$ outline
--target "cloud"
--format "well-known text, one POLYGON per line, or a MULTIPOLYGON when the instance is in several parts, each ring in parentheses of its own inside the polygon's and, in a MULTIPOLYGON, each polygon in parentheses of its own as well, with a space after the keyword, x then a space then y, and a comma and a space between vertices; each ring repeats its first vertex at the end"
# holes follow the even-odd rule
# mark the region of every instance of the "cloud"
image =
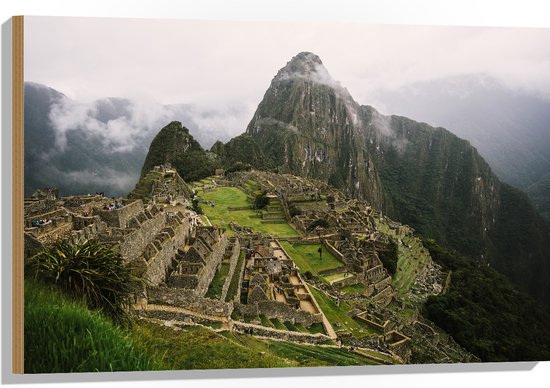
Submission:
POLYGON ((48 117, 55 132, 55 144, 57 152, 65 152, 68 142, 68 133, 77 132, 88 139, 99 140, 103 147, 103 152, 110 153, 126 153, 134 151, 137 147, 142 148, 148 148, 150 142, 160 129, 172 121, 177 120, 182 122, 205 149, 209 148, 218 140, 225 142, 242 133, 247 127, 242 124, 251 118, 255 107, 238 103, 228 106, 222 106, 218 109, 205 106, 187 104, 171 105, 163 105, 155 101, 144 99, 132 99, 108 98, 87 102, 83 102, 64 97, 59 102, 52 105, 48 117))
POLYGON ((100 188, 101 192, 107 188, 111 195, 124 195, 133 189, 136 182, 136 176, 112 169, 107 168, 100 171, 95 171, 86 169, 82 170, 66 172, 58 172, 53 176, 62 178, 62 184, 71 187, 100 188))
POLYGON ((52 105, 49 114, 49 119, 56 136, 55 145, 59 151, 64 151, 67 145, 67 134, 72 131, 78 131, 88 138, 99 138, 104 147, 104 151, 109 153, 124 152, 130 152, 137 146, 142 144, 145 138, 151 137, 152 134, 159 130, 159 126, 171 119, 172 113, 166 108, 153 102, 105 99, 91 102, 80 102, 68 98, 64 98, 52 105), (106 118, 107 114, 112 117, 106 118))
MULTIPOLYGON (((193 112, 184 112, 191 119, 187 125, 199 131, 207 148, 215 138, 227 138, 243 132, 274 75, 295 55, 304 51, 313 52, 321 58, 324 66, 317 66, 310 75, 314 81, 331 86, 343 84, 358 103, 383 108, 379 99, 380 91, 395 90, 414 83, 464 74, 487 74, 502 81, 508 86, 550 96, 550 30, 519 28, 371 25, 356 23, 267 22, 235 22, 40 17, 26 18, 25 79, 42 83, 62 91, 77 101, 92 100, 106 96, 122 96, 140 100, 145 96, 158 102, 157 106, 182 103, 194 105, 193 112), (232 111, 232 106, 246 107, 239 112, 232 111)), ((145 127, 136 120, 123 119, 112 123, 112 139, 106 142, 115 149, 133 146, 136 133, 132 129, 145 127)), ((71 116, 63 115, 64 120, 84 121, 89 115, 85 106, 81 111, 73 110, 71 116)), ((59 125, 59 146, 64 145, 63 125, 59 125)), ((84 127, 99 125, 91 120, 84 127)), ((162 115, 162 109, 153 115, 162 115)))

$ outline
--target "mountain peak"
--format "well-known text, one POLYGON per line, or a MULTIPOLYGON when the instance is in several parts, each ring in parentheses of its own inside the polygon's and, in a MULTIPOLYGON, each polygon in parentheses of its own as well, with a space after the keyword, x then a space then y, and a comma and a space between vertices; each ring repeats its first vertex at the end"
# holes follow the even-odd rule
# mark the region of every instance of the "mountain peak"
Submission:
POLYGON ((311 52, 300 52, 300 53, 293 57, 289 63, 314 64, 318 65, 322 65, 322 62, 319 56, 311 52))
POLYGON ((310 52, 301 52, 295 56, 278 72, 273 81, 278 82, 290 80, 304 80, 333 87, 340 86, 330 75, 324 66, 319 56, 310 52))

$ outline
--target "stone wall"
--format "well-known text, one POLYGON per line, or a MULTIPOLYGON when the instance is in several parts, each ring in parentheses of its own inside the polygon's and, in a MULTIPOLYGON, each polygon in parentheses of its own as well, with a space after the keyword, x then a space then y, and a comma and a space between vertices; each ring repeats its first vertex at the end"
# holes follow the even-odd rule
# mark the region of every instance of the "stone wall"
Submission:
POLYGON ((319 270, 318 275, 322 276, 326 276, 333 275, 339 273, 344 272, 346 268, 344 266, 341 266, 334 268, 320 271, 319 270))
POLYGON ((334 281, 331 284, 338 287, 342 287, 350 285, 354 285, 358 283, 359 281, 358 277, 355 275, 351 275, 334 281))
POLYGON ((94 213, 100 216, 102 220, 110 226, 115 227, 119 227, 123 228, 127 227, 129 222, 135 217, 144 212, 143 202, 140 200, 135 200, 137 201, 130 202, 121 208, 111 210, 95 209, 94 213))
POLYGON ((376 283, 382 280, 387 277, 387 273, 385 269, 382 265, 378 265, 372 268, 371 268, 364 272, 363 277, 364 275, 364 280, 368 283, 376 283))
POLYGON ((185 309, 175 308, 168 308, 168 306, 154 305, 150 305, 146 307, 137 306, 137 311, 139 315, 143 317, 152 318, 164 321, 177 321, 177 325, 182 325, 195 326, 199 324, 208 327, 208 323, 221 322, 227 321, 227 319, 225 318, 202 316, 196 314, 185 309))
POLYGON ((244 305, 240 303, 235 303, 235 310, 240 312, 244 316, 255 316, 264 315, 269 319, 275 318, 282 322, 291 321, 289 322, 301 324, 308 327, 315 323, 323 323, 322 314, 312 314, 303 310, 293 308, 284 303, 270 300, 266 300, 253 304, 244 305))
POLYGON ((62 209, 56 209, 46 213, 38 214, 25 218, 25 228, 29 228, 33 227, 32 222, 42 219, 52 220, 53 223, 71 222, 71 216, 66 210, 62 209))
POLYGON ((221 300, 225 300, 237 265, 240 252, 240 245, 239 240, 235 238, 233 243, 233 248, 231 252, 231 256, 229 258, 229 262, 230 268, 224 283, 223 288, 222 286, 221 300))
MULTIPOLYGON (((96 217, 95 222, 82 227, 85 224, 80 224, 81 228, 77 230, 73 230, 71 233, 71 236, 74 241, 84 239, 88 240, 97 238, 99 236, 107 230, 107 226, 105 222, 99 220, 99 217, 96 217)), ((90 216, 86 218, 91 218, 90 216)), ((73 222, 74 218, 73 216, 73 222)), ((73 223, 74 228, 74 222, 73 223)))
POLYGON ((195 290, 197 295, 204 296, 208 290, 208 288, 223 258, 227 244, 228 236, 227 238, 227 233, 223 232, 220 237, 218 243, 211 247, 212 251, 205 260, 205 265, 202 270, 199 279, 198 284, 195 290))
POLYGON ((24 257, 27 258, 32 256, 39 252, 41 249, 42 251, 43 246, 35 237, 30 234, 26 232, 24 234, 24 257))
POLYGON ((344 258, 343 254, 336 249, 329 241, 325 240, 323 240, 323 244, 327 250, 335 256, 339 261, 344 262, 344 258))
POLYGON ((90 225, 100 221, 100 219, 98 216, 94 217, 87 217, 74 214, 73 213, 72 219, 73 229, 76 230, 80 230, 90 225))
POLYGON ((384 306, 390 303, 393 297, 393 291, 391 286, 387 286, 387 287, 377 294, 372 298, 372 301, 376 303, 384 306))
POLYGON ((172 226, 167 226, 158 233, 155 240, 160 247, 156 254, 149 258, 145 273, 145 277, 151 284, 155 286, 166 280, 168 273, 168 269, 178 250, 187 240, 191 232, 191 227, 188 219, 182 219, 177 223, 172 223, 172 226))
POLYGON ((168 282, 170 286, 191 289, 199 296, 204 296, 219 266, 223 260, 228 241, 227 233, 216 228, 212 227, 199 227, 196 231, 196 240, 186 254, 182 253, 180 260, 176 268, 169 277, 168 282))
POLYGON ((34 215, 53 211, 56 207, 56 201, 47 199, 35 200, 25 200, 24 205, 24 214, 25 218, 34 215))
POLYGON ((207 315, 212 317, 216 317, 229 319, 233 310, 233 305, 219 300, 204 298, 195 294, 192 290, 187 290, 178 288, 152 287, 147 287, 147 303, 177 307, 183 308, 199 315, 207 315))
POLYGON ((236 271, 239 271, 239 274, 237 288, 236 294, 233 300, 236 301, 240 301, 241 299, 242 284, 244 275, 244 273, 246 266, 246 256, 245 258, 242 262, 240 268, 236 268, 236 271))
POLYGON ((301 332, 279 330, 249 323, 234 321, 233 326, 234 330, 238 332, 252 335, 276 339, 282 340, 302 343, 319 344, 331 339, 330 337, 319 333, 313 334, 301 332))
POLYGON ((166 217, 163 213, 159 212, 139 225, 139 228, 136 228, 135 231, 124 236, 120 242, 120 251, 123 259, 127 261, 139 257, 147 246, 164 227, 166 223, 166 217))
POLYGON ((64 206, 66 207, 75 208, 80 207, 84 205, 94 204, 95 202, 104 201, 102 200, 108 201, 109 199, 104 197, 93 195, 88 196, 71 196, 63 198, 64 206))
MULTIPOLYGON (((43 227, 35 228, 31 228, 38 232, 36 236, 42 244, 49 244, 53 243, 59 239, 69 237, 72 230, 72 223, 68 222, 58 224, 54 223, 43 227)), ((35 234, 31 232, 31 234, 35 234)))
POLYGON ((379 292, 381 291, 391 284, 392 278, 391 276, 387 276, 386 278, 379 282, 374 285, 375 288, 377 292, 379 292))

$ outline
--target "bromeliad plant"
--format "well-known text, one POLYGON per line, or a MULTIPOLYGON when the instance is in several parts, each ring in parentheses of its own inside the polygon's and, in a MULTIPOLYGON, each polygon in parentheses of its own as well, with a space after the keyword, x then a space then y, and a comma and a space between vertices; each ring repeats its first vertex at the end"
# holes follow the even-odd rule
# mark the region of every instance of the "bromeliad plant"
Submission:
POLYGON ((93 240, 87 240, 74 243, 66 241, 58 241, 25 261, 25 274, 47 284, 53 284, 59 289, 77 299, 83 300, 91 309, 100 310, 115 321, 122 322, 126 317, 126 308, 131 292, 142 282, 132 274, 130 269, 125 266, 120 255, 109 246, 93 240))

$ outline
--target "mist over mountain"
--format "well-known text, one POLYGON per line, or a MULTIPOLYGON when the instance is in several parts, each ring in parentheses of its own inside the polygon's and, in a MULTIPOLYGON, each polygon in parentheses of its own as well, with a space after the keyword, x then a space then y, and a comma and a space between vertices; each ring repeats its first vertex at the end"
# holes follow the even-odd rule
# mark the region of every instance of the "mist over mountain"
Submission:
POLYGON ((202 146, 209 147, 217 140, 228 141, 234 134, 225 126, 247 112, 234 107, 220 110, 201 110, 194 106, 185 104, 163 105, 154 102, 117 98, 106 98, 87 103, 70 99, 58 91, 41 84, 25 82, 25 195, 29 196, 37 188, 54 186, 60 188, 62 195, 102 192, 114 196, 125 195, 133 188, 139 177, 150 144, 160 128, 175 120, 183 121, 202 146))

